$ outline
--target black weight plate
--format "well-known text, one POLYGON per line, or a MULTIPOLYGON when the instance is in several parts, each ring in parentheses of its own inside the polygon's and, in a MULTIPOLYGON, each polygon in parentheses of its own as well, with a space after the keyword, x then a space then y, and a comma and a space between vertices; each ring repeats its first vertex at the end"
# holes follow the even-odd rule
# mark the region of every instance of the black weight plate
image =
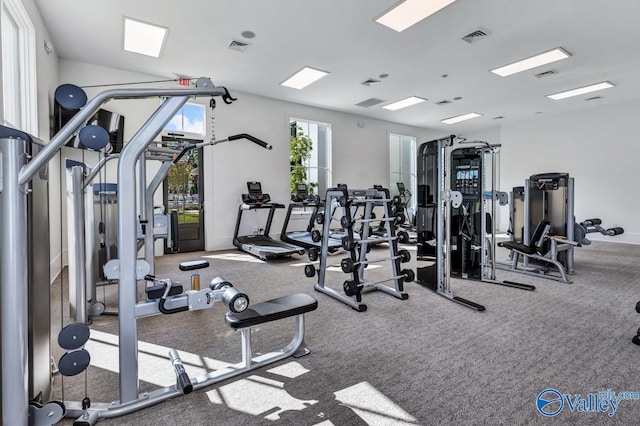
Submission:
POLYGON ((54 95, 55 99, 62 108, 73 111, 81 108, 87 103, 87 96, 83 89, 73 84, 62 84, 56 89, 54 95))
POLYGON ((90 357, 89 352, 84 349, 65 353, 60 359, 58 365, 58 369, 63 376, 74 376, 86 370, 90 362, 90 357))
POLYGON ((79 139, 83 146, 89 149, 95 150, 99 150, 105 147, 109 142, 109 135, 107 131, 102 127, 95 125, 86 125, 80 130, 79 135, 79 139))
POLYGON ((60 332, 58 336, 58 343, 61 348, 68 350, 72 350, 80 348, 88 341, 90 334, 90 330, 87 325, 80 323, 73 323, 64 327, 60 332))

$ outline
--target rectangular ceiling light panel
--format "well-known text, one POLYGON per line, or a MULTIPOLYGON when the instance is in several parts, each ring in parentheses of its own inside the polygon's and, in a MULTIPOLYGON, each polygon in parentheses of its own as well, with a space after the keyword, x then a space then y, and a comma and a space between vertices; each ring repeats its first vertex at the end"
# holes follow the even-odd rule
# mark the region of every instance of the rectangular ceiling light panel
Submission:
POLYGON ((453 117, 447 119, 441 120, 442 123, 449 124, 453 124, 467 120, 475 118, 482 116, 482 114, 474 113, 470 113, 462 115, 453 117))
POLYGON ((388 110, 394 111, 411 106, 424 102, 426 99, 418 97, 412 96, 401 100, 381 107, 388 110))
POLYGON ((571 56, 568 52, 560 48, 552 50, 502 67, 490 71, 502 77, 504 77, 531 69, 567 58, 571 56))
POLYGON ((323 71, 306 66, 300 70, 280 84, 283 86, 292 88, 297 89, 301 89, 328 75, 330 73, 323 71))
POLYGON ((549 98, 555 100, 559 100, 567 98, 581 95, 605 89, 610 88, 615 86, 611 83, 607 81, 587 86, 566 91, 546 96, 549 98))
POLYGON ((405 0, 375 20, 379 23, 398 32, 400 32, 408 28, 449 5, 456 0, 405 0))
POLYGON ((168 28, 153 25, 126 17, 124 17, 124 50, 131 52, 158 58, 160 55, 164 46, 168 32, 168 28))

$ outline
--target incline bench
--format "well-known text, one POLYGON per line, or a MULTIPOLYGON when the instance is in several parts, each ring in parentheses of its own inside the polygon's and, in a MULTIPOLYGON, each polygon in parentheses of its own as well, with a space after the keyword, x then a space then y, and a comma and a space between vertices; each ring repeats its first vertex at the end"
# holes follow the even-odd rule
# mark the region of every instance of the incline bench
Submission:
POLYGON ((550 222, 547 220, 542 220, 538 224, 531 238, 531 242, 527 245, 513 241, 506 241, 498 243, 498 246, 509 249, 513 255, 510 269, 517 272, 567 283, 573 283, 568 278, 564 267, 558 260, 557 256, 560 251, 567 250, 572 245, 577 245, 576 242, 563 239, 549 235, 550 227, 550 222), (549 267, 541 269, 537 268, 530 270, 518 268, 518 264, 521 255, 526 258, 533 259, 549 267), (547 252, 543 251, 543 245, 545 241, 549 241, 549 248, 547 252))

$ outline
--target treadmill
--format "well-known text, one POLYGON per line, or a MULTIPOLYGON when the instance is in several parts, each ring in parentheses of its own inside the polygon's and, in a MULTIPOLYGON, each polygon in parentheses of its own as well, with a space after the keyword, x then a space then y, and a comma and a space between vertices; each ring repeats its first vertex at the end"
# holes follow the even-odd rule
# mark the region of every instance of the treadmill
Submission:
MULTIPOLYGON (((291 195, 292 201, 289 206, 280 237, 281 241, 301 247, 306 249, 314 247, 321 248, 321 241, 314 242, 312 238, 312 233, 316 216, 318 209, 324 206, 318 195, 314 196, 309 194, 307 185, 299 182, 296 186, 296 193, 291 195), (313 209, 305 231, 289 231, 288 229, 291 216, 293 211, 305 211, 310 208, 313 209)), ((329 252, 334 252, 342 247, 340 239, 329 238, 329 252)))
POLYGON ((283 257, 288 257, 294 254, 304 254, 304 249, 299 247, 272 239, 269 234, 276 209, 284 208, 284 204, 271 203, 269 194, 263 194, 260 182, 247 182, 248 194, 242 194, 243 203, 239 206, 233 242, 236 247, 241 250, 251 254, 263 260, 273 259, 283 257), (266 225, 262 234, 250 235, 238 235, 242 218, 243 212, 249 210, 257 210, 260 209, 268 209, 269 211, 266 225))
POLYGON ((411 199, 412 195, 406 188, 403 182, 397 182, 397 186, 399 194, 401 198, 401 204, 405 218, 405 222, 397 225, 400 228, 407 232, 409 236, 409 242, 413 243, 417 243, 416 219, 415 215, 410 215, 409 208, 409 203, 411 199))

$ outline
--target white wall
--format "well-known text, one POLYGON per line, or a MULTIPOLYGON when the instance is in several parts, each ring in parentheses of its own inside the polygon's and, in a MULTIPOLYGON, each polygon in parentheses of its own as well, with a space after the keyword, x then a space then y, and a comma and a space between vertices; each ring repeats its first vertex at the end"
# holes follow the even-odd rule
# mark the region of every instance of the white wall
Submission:
MULTIPOLYGON (((395 133, 417 137, 419 141, 433 138, 434 134, 428 130, 321 109, 238 93, 239 100, 232 105, 218 107, 216 113, 216 134, 218 138, 238 133, 249 133, 272 144, 274 150, 266 151, 247 141, 240 140, 205 149, 205 157, 211 166, 205 167, 205 177, 207 192, 205 202, 207 238, 206 245, 207 251, 232 247, 233 230, 242 193, 246 193, 246 182, 253 180, 261 181, 264 192, 269 193, 273 201, 287 204, 290 198, 289 181, 289 119, 292 117, 330 123, 332 130, 332 184, 345 183, 353 188, 368 188, 375 184, 386 185, 389 179, 388 134, 395 133), (358 127, 359 121, 364 127, 358 127)), ((263 226, 263 215, 247 213, 243 217, 243 227, 252 228, 254 216, 256 226, 263 226)), ((285 215, 284 211, 276 215, 271 232, 279 236, 285 215)))
MULTIPOLYGON (((575 180, 575 215, 578 222, 593 217, 602 218, 604 227, 623 226, 625 234, 612 238, 593 233, 588 235, 590 239, 633 243, 640 244, 640 223, 637 219, 640 208, 640 200, 637 196, 640 180, 638 161, 640 157, 640 144, 637 139, 640 132, 640 121, 638 115, 640 104, 639 100, 612 106, 595 107, 579 112, 512 123, 503 123, 499 140, 502 144, 501 159, 501 181, 503 190, 508 190, 514 186, 521 186, 530 175, 549 172, 568 172, 575 180)), ((508 225, 504 216, 500 228, 505 230, 508 225)))
MULTIPOLYGON (((333 142, 333 183, 343 182, 352 187, 370 187, 374 184, 388 182, 388 133, 397 133, 417 137, 419 142, 439 135, 423 129, 274 100, 247 94, 229 88, 238 101, 228 106, 219 100, 215 115, 215 134, 218 139, 238 133, 249 133, 272 144, 274 150, 268 151, 244 139, 205 148, 204 159, 205 198, 204 196, 206 249, 213 250, 233 247, 232 240, 238 206, 241 201, 241 194, 246 192, 246 181, 261 180, 264 192, 270 193, 273 201, 287 204, 289 199, 289 119, 293 117, 331 123, 333 142)), ((162 78, 60 59, 59 73, 60 83, 71 83, 81 86, 157 80, 162 78)), ((158 100, 110 101, 105 107, 125 116, 125 140, 129 139, 157 105, 158 100)), ((264 226, 263 215, 245 215, 248 220, 242 227, 264 226)), ((285 211, 277 213, 271 234, 278 235, 282 227, 285 211)), ((90 98, 106 88, 87 88, 86 92, 90 98)), ((149 84, 134 87, 168 86, 176 83, 149 84)), ((207 107, 207 141, 210 137, 209 118, 210 111, 207 107)), ((207 106, 209 99, 198 99, 207 106)))

